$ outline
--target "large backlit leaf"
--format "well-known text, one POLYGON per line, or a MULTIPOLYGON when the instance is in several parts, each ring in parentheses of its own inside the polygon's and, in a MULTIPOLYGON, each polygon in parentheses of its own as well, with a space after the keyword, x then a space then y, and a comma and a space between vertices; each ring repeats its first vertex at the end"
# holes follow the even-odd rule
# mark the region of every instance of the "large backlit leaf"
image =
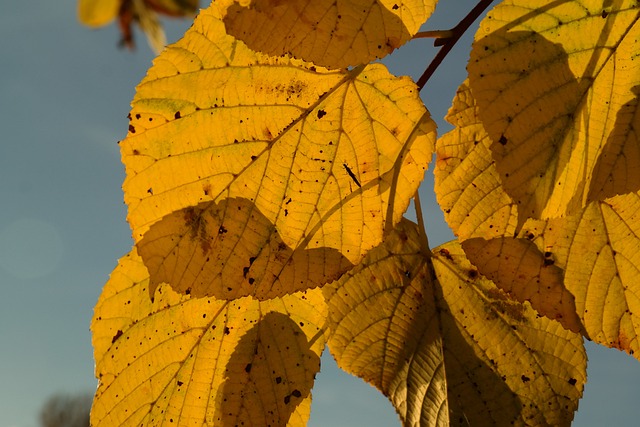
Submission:
POLYGON ((466 82, 459 88, 447 118, 456 128, 440 138, 437 145, 436 190, 438 201, 445 212, 445 218, 455 233, 463 241, 462 245, 474 264, 488 277, 504 290, 508 291, 522 301, 529 301, 542 314, 559 321, 567 328, 576 332, 584 331, 577 313, 573 295, 564 287, 562 270, 550 262, 529 239, 513 239, 517 220, 517 206, 504 190, 490 153, 491 140, 477 118, 478 109, 466 82))
POLYGON ((480 271, 494 278, 497 284, 521 300, 530 300, 538 311, 561 321, 566 327, 583 331, 590 339, 610 347, 616 347, 638 356, 640 325, 640 287, 637 280, 640 263, 640 195, 633 193, 592 202, 575 214, 556 219, 526 221, 519 233, 515 233, 518 214, 516 204, 499 185, 499 178, 489 150, 491 142, 479 121, 474 101, 464 84, 459 91, 448 118, 457 128, 442 136, 437 145, 436 193, 445 213, 446 220, 461 240, 467 254, 480 271), (570 307, 578 315, 578 325, 568 317, 570 307), (557 273, 563 275, 563 284, 559 287, 557 273))
POLYGON ((417 226, 405 220, 399 224, 398 229, 385 240, 384 244, 369 252, 361 264, 344 275, 340 281, 324 286, 323 291, 329 305, 330 334, 329 347, 341 368, 362 378, 376 387, 389 397, 405 425, 448 425, 449 417, 442 337, 440 333, 440 321, 433 293, 434 286, 424 256, 420 253, 417 226))
POLYGON ((240 1, 227 0, 217 3, 225 15, 224 19, 228 33, 243 41, 252 49, 275 55, 287 54, 331 68, 340 68, 368 63, 377 58, 382 58, 411 39, 435 9, 437 0, 261 0, 240 1))
POLYGON ((592 202, 583 210, 572 216, 525 225, 530 236, 539 236, 535 241, 549 260, 565 270, 565 286, 575 297, 577 311, 584 324, 588 336, 596 342, 625 351, 640 359, 640 264, 640 195, 633 193, 614 197, 598 202, 592 202))
POLYGON ((478 117, 478 109, 469 89, 467 81, 459 87, 446 120, 456 127, 439 138, 436 146, 435 191, 438 202, 444 212, 446 221, 459 239, 465 240, 471 237, 500 237, 515 233, 517 216, 517 206, 504 190, 489 148, 492 142, 478 117))
POLYGON ((148 296, 148 274, 140 258, 133 251, 121 260, 105 287, 95 310, 92 326, 96 374, 99 384, 92 410, 93 426, 130 426, 170 424, 189 425, 305 426, 309 415, 311 390, 325 340, 323 331, 326 314, 324 300, 319 290, 311 290, 268 302, 259 302, 249 297, 230 302, 205 298, 197 299, 175 293, 168 285, 160 286, 152 302, 148 296))
POLYGON ((443 303, 441 307, 446 366, 452 421, 460 425, 506 425, 515 424, 537 426, 543 425, 568 426, 578 405, 586 379, 587 358, 580 335, 566 330, 559 323, 539 316, 528 303, 519 303, 478 274, 476 268, 469 263, 457 242, 451 242, 434 250, 433 266, 442 290, 443 303))
POLYGON ((470 85, 479 107, 479 116, 492 141, 491 150, 504 187, 519 206, 519 225, 529 218, 549 218, 577 212, 590 202, 640 190, 640 144, 637 131, 640 120, 638 105, 638 87, 640 83, 640 63, 636 54, 640 49, 640 7, 635 0, 623 0, 609 3, 598 0, 578 1, 522 0, 508 0, 502 2, 483 20, 477 33, 469 64, 470 85))
POLYGON ((123 187, 134 237, 151 275, 152 287, 166 281, 182 292, 228 298, 252 295, 260 300, 275 297, 332 280, 361 259, 400 219, 422 178, 431 156, 435 127, 419 98, 415 85, 407 78, 395 78, 380 64, 340 71, 329 71, 290 59, 261 56, 226 34, 214 7, 202 12, 183 39, 162 53, 136 91, 128 136, 120 145, 127 176, 123 187))
POLYGON ((331 331, 329 346, 340 367, 368 381, 389 397, 406 426, 466 425, 481 426, 508 425, 569 425, 586 381, 586 357, 580 336, 563 329, 559 323, 540 317, 529 305, 517 302, 480 275, 464 256, 458 243, 450 243, 434 250, 433 265, 420 250, 417 226, 407 221, 400 224, 396 233, 367 255, 361 264, 346 274, 337 282, 322 288, 328 300, 331 331))

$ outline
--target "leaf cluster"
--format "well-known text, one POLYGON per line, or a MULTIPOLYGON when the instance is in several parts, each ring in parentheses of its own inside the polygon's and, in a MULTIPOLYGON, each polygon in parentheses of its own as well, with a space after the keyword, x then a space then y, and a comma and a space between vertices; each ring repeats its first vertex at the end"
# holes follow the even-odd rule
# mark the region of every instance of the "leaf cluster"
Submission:
MULTIPOLYGON (((437 56, 418 83, 393 75, 376 61, 421 34, 419 30, 435 9, 436 0, 216 0, 197 17, 182 39, 164 49, 137 88, 129 118, 129 133, 119 144, 127 175, 123 186, 135 246, 116 266, 96 306, 92 326, 98 386, 92 411, 92 425, 206 425, 303 426, 309 418, 313 382, 326 345, 341 368, 376 386, 394 405, 403 425, 570 425, 587 378, 583 338, 639 356, 640 156, 638 107, 640 6, 635 0, 502 0, 480 22, 470 54, 468 79, 460 85, 447 118, 455 128, 440 137, 419 92, 442 56, 437 56), (434 249, 429 247, 417 191, 435 152, 435 195, 457 239, 434 249), (402 217, 413 199, 417 208, 418 225, 402 217)), ((445 53, 490 2, 482 0, 455 29, 438 33, 445 53)))

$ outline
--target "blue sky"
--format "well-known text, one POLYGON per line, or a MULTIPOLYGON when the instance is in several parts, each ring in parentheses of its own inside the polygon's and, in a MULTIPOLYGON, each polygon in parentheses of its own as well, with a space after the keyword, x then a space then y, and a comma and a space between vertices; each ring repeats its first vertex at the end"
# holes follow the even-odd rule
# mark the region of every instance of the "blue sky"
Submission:
MULTIPOLYGON (((95 385, 89 327, 93 307, 104 283, 119 258, 130 250, 131 242, 120 186, 124 176, 116 141, 126 136, 129 103, 153 56, 139 35, 137 52, 131 53, 115 47, 119 36, 114 25, 94 32, 76 22, 76 0, 2 1, 0 5, 0 128, 5 136, 0 146, 0 192, 2 199, 0 226, 0 427, 36 427, 38 411, 46 398, 56 392, 94 391, 95 385)), ((589 381, 574 426, 634 425, 640 394, 640 366, 637 361, 617 351, 589 345, 589 381)), ((326 353, 314 392, 314 404, 310 426, 350 427, 399 425, 391 405, 371 387, 337 369, 326 353)), ((423 92, 423 99, 443 130, 447 129, 441 119, 464 75, 464 66, 470 40, 468 36, 448 59, 423 92)), ((429 40, 416 40, 398 51, 387 63, 395 74, 419 75, 434 53, 429 40)), ((432 246, 448 240, 451 236, 433 199, 430 172, 422 189, 428 230, 432 246)), ((458 21, 475 2, 467 0, 442 0, 436 16, 427 26, 431 29, 446 29, 458 21)), ((189 23, 172 23, 169 28, 169 40, 175 40, 189 23)))

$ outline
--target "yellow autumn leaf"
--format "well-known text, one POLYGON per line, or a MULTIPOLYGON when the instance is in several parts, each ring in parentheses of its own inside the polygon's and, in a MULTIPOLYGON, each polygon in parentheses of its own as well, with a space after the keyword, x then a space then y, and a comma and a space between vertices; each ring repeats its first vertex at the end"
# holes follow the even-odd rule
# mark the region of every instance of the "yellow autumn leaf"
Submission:
POLYGON ((118 14, 122 0, 78 0, 78 18, 80 22, 88 26, 95 27, 106 25, 113 21, 118 14))
POLYGON ((434 250, 433 266, 442 290, 442 305, 443 335, 451 339, 445 342, 445 356, 452 418, 459 424, 482 425, 570 425, 586 382, 587 357, 580 335, 566 330, 557 322, 539 316, 528 303, 519 303, 480 275, 466 258, 458 242, 451 242, 434 250), (470 418, 470 413, 478 417, 477 423, 470 418), (471 347, 471 352, 460 350, 467 346, 471 347), (473 408, 478 408, 480 413, 474 413, 473 408))
POLYGON ((525 238, 518 239, 510 237, 488 239, 472 238, 462 242, 462 247, 470 261, 488 278, 509 294, 516 295, 520 301, 529 301, 540 314, 556 320, 566 328, 574 332, 585 333, 584 328, 576 311, 575 297, 566 288, 564 284, 564 271, 556 265, 552 256, 543 254, 534 243, 525 238))
POLYGON ((442 336, 433 293, 433 283, 424 256, 420 253, 417 226, 404 219, 382 245, 370 251, 360 264, 345 274, 339 281, 324 286, 323 291, 329 306, 329 349, 342 369, 363 379, 376 387, 388 397, 396 409, 404 425, 436 425, 449 426, 449 416, 442 336))
POLYGON ((129 210, 128 217, 140 253, 150 271, 152 286, 165 282, 184 293, 230 298, 252 295, 260 300, 276 297, 335 279, 338 275, 355 264, 400 220, 422 179, 432 152, 435 128, 411 79, 393 77, 380 63, 348 70, 330 71, 284 57, 276 58, 256 54, 227 34, 213 7, 203 11, 182 40, 163 51, 137 90, 130 117, 129 135, 120 145, 127 176, 123 186, 129 210))
POLYGON ((398 412, 405 426, 475 425, 569 425, 586 381, 586 357, 580 336, 564 329, 559 323, 540 317, 529 305, 517 302, 480 275, 465 257, 458 243, 453 242, 434 249, 432 262, 420 251, 418 227, 405 220, 383 245, 369 252, 361 264, 347 273, 338 281, 322 288, 328 302, 331 333, 328 344, 340 367, 370 382, 388 396, 398 412))
POLYGON ((436 145, 436 165, 434 170, 436 199, 444 213, 445 219, 455 234, 461 241, 472 237, 489 238, 515 234, 517 218, 517 205, 505 191, 494 163, 490 149, 492 142, 478 117, 478 108, 466 81, 459 88, 446 118, 448 122, 454 125, 454 129, 441 136, 436 145))
POLYGON ((298 58, 331 68, 341 68, 368 63, 377 58, 382 58, 411 39, 435 9, 437 0, 226 0, 216 2, 222 13, 228 33, 243 41, 252 49, 272 55, 290 54, 298 58))
POLYGON ((517 205, 504 191, 490 151, 491 142, 478 117, 478 108, 465 81, 458 90, 447 118, 456 128, 438 139, 435 176, 436 180, 435 188, 438 201, 445 212, 445 218, 461 241, 466 254, 485 276, 492 280, 502 289, 517 297, 521 301, 529 301, 538 312, 562 323, 564 327, 575 332, 585 332, 577 312, 574 297, 565 287, 563 270, 552 263, 530 239, 513 239, 517 220, 517 205))
POLYGON ((638 358, 640 325, 640 288, 637 283, 640 261, 637 249, 640 245, 640 195, 632 193, 592 202, 575 214, 548 220, 527 220, 518 234, 515 230, 518 217, 517 205, 500 186, 498 174, 489 149, 491 141, 479 120, 474 100, 467 86, 462 85, 447 118, 457 128, 442 136, 437 143, 436 190, 438 200, 445 211, 445 219, 460 238, 467 254, 481 272, 496 279, 496 283, 521 300, 530 300, 538 311, 559 319, 568 327, 575 327, 575 322, 567 322, 567 308, 573 306, 585 335, 597 343, 627 351, 638 358), (560 273, 561 269, 562 284, 552 278, 560 273))
POLYGON ((531 236, 536 236, 535 242, 549 259, 565 270, 565 287, 575 296, 576 308, 590 339, 606 346, 623 350, 640 360, 640 284, 638 280, 640 274, 640 193, 631 193, 591 203, 579 213, 567 217, 529 224, 526 231, 531 236))
POLYGON ((320 366, 320 357, 325 341, 323 328, 327 314, 323 297, 319 290, 311 290, 267 302, 259 302, 248 297, 231 302, 219 301, 209 298, 198 299, 178 294, 165 284, 159 288, 153 301, 148 298, 149 277, 143 262, 134 250, 119 261, 96 306, 92 326, 94 353, 99 384, 92 410, 93 426, 133 426, 172 423, 176 425, 242 425, 305 426, 310 412, 311 386, 320 366))
POLYGON ((640 84, 640 67, 637 54, 640 49, 640 7, 635 0, 624 0, 609 4, 598 0, 555 2, 547 0, 506 0, 496 6, 481 23, 474 42, 468 69, 471 90, 478 103, 478 114, 492 142, 492 154, 505 189, 518 205, 520 226, 528 217, 547 219, 577 212, 589 203, 619 194, 634 192, 640 190, 640 145, 637 132, 640 116, 638 105, 638 88, 640 84))

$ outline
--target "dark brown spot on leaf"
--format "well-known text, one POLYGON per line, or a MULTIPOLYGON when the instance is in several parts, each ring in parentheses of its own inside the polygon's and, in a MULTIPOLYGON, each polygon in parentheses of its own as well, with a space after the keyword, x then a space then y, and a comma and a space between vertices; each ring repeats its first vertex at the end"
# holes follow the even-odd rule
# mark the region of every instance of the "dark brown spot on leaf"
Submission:
POLYGON ((112 339, 112 344, 121 336, 123 335, 123 331, 122 330, 118 330, 112 339))
POLYGON ((447 249, 443 248, 444 249, 440 249, 439 254, 452 262, 453 258, 450 254, 450 253, 447 249))

